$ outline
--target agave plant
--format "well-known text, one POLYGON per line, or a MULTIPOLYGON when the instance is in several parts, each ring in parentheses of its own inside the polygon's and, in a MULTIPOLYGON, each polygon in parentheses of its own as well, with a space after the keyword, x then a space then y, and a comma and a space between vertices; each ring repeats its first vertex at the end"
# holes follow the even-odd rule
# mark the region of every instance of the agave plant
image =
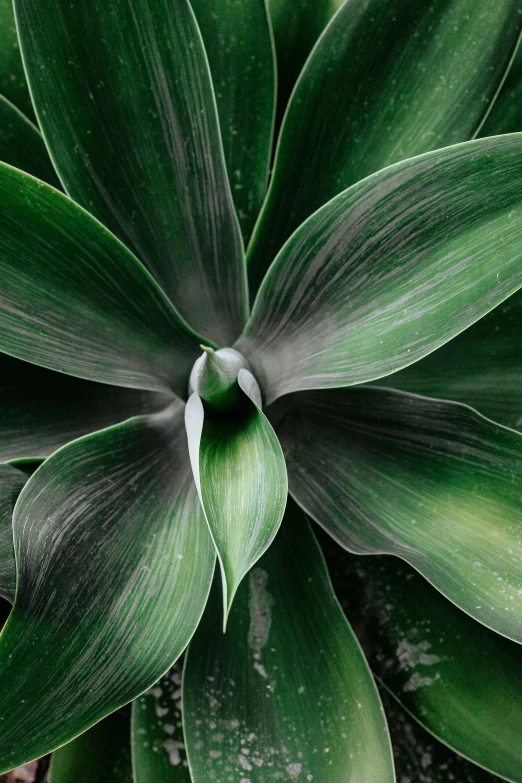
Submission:
POLYGON ((390 711, 400 779, 405 782, 404 747, 414 742, 416 780, 522 780, 522 439, 516 430, 522 410, 522 366, 518 346, 522 277, 522 134, 483 136, 517 121, 500 109, 487 118, 516 50, 522 24, 521 0, 354 0, 306 3, 254 0, 76 0, 15 0, 16 26, 32 101, 20 66, 10 5, 3 0, 0 116, 0 339, 2 383, 0 422, 0 589, 13 606, 0 638, 0 769, 8 770, 53 751, 51 783, 85 780, 264 783, 270 781, 389 783, 396 777, 383 707, 372 674, 423 727, 474 764, 436 748, 442 759, 430 778, 433 743, 396 708, 390 711), (336 600, 310 517, 341 547, 329 555, 345 613, 336 600), (275 51, 280 67, 277 113, 275 51))

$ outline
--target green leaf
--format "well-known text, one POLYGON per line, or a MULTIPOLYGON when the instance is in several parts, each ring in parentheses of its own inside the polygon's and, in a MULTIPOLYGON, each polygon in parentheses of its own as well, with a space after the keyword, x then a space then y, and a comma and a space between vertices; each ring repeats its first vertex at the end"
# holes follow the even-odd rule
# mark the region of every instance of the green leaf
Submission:
POLYGON ((237 589, 244 576, 270 545, 276 534, 282 519, 286 503, 288 486, 284 457, 276 435, 248 386, 248 371, 242 369, 237 380, 244 394, 244 407, 230 414, 217 413, 204 404, 196 393, 192 394, 186 406, 186 425, 193 473, 210 531, 215 544, 221 568, 225 625, 237 589))
POLYGON ((419 570, 438 590, 480 622, 517 641, 522 641, 522 543, 519 535, 522 523, 522 436, 482 418, 472 409, 453 403, 429 399, 383 389, 365 388, 300 394, 281 401, 276 429, 284 450, 288 468, 290 491, 297 501, 337 542, 352 552, 397 554, 419 570))
POLYGON ((175 661, 191 637, 205 606, 215 561, 212 544, 192 480, 183 425, 183 404, 178 401, 162 413, 137 418, 66 445, 47 460, 29 480, 17 503, 14 515, 14 532, 19 580, 14 607, 0 638, 2 725, 0 744, 0 771, 43 755, 70 740, 151 686, 175 661))
POLYGON ((63 746, 52 754, 49 783, 133 783, 130 740, 130 708, 126 707, 113 713, 71 742, 63 746))
POLYGON ((51 371, 4 354, 0 354, 0 460, 47 457, 59 447, 76 438, 120 422, 134 415, 158 412, 172 403, 172 395, 117 387, 83 380, 61 373, 51 371))
POLYGON ((279 534, 272 547, 240 587, 230 615, 227 634, 219 633, 219 593, 215 590, 187 654, 183 682, 183 710, 186 742, 193 783, 248 780, 252 783, 270 783, 275 780, 374 783, 392 783, 394 776, 387 728, 378 695, 362 652, 335 599, 320 550, 302 513, 290 506, 279 534))
POLYGON ((8 464, 0 464, 0 597, 12 602, 14 596, 16 584, 16 569, 14 555, 12 517, 16 501, 23 487, 27 480, 27 476, 20 470, 8 464))
POLYGON ((276 46, 278 79, 278 114, 282 115, 288 101, 291 91, 308 56, 317 39, 332 16, 342 3, 342 0, 269 0, 269 8, 276 46))
POLYGON ((146 270, 121 243, 83 209, 55 190, 13 168, 0 163, 0 274, 2 281, 0 296, 0 350, 46 367, 93 380, 124 386, 166 391, 170 388, 184 397, 191 367, 198 355, 200 339, 186 325, 146 270))
POLYGON ((519 45, 513 62, 500 92, 480 132, 480 136, 491 136, 514 132, 522 130, 522 46, 519 45))
POLYGON ((376 379, 408 365, 442 345, 492 309, 522 284, 520 233, 522 229, 522 197, 518 183, 522 173, 522 133, 458 145, 397 164, 346 190, 307 220, 285 245, 264 280, 244 335, 236 346, 250 363, 268 402, 290 391, 350 385, 376 379))
POLYGON ((16 107, 0 94, 0 160, 43 180, 55 187, 60 188, 60 184, 54 170, 40 132, 16 107))
POLYGON ((482 769, 454 752, 437 740, 420 726, 382 687, 380 693, 389 725, 395 764, 396 779, 402 783, 447 783, 451 781, 459 783, 501 783, 502 779, 482 769))
POLYGON ((476 134, 509 66, 522 27, 521 0, 385 0, 351 0, 345 3, 322 35, 297 84, 282 127, 269 194, 253 236, 248 258, 252 294, 256 291, 268 266, 287 238, 310 215, 338 193, 372 173, 400 160, 470 139, 476 134))
POLYGON ((216 96, 225 158, 234 202, 245 244, 249 237, 266 192, 271 154, 276 92, 275 54, 265 0, 190 0, 205 43, 216 96))
POLYGON ((34 115, 32 104, 27 85, 20 52, 13 9, 13 0, 0 0, 0 94, 6 98, 32 119, 34 115))
POLYGON ((424 395, 454 400, 470 405, 486 416, 504 425, 518 429, 522 427, 522 352, 519 338, 522 321, 522 292, 517 292, 475 324, 437 350, 401 371, 386 377, 386 386, 424 395))
POLYGON ((201 36, 188 0, 137 0, 112 3, 108 10, 106 0, 64 3, 59 0, 16 0, 15 4, 23 55, 39 121, 65 190, 127 244, 155 276, 184 318, 197 330, 216 341, 229 345, 241 330, 246 313, 246 276, 240 232, 234 210, 220 138, 218 118, 209 70, 201 36))
MULTIPOLYGON (((522 647, 478 624, 448 601, 411 568, 396 558, 384 557, 354 557, 340 552, 331 559, 334 584, 349 618, 364 640, 364 648, 374 672, 400 703, 429 731, 459 753, 503 778, 520 783, 522 779, 522 749, 520 741, 520 727, 522 720, 522 647)), ((488 778, 477 769, 477 780, 488 778)), ((447 770, 442 783, 451 780, 447 770)))
POLYGON ((132 740, 135 783, 191 783, 186 756, 181 710, 181 693, 182 667, 178 661, 152 688, 133 702, 132 715, 132 740))

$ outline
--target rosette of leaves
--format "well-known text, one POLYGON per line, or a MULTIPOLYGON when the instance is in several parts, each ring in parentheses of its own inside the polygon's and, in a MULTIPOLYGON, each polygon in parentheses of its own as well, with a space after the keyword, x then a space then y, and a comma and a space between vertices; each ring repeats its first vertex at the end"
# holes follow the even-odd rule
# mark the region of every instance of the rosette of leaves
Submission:
MULTIPOLYGON (((1 520, 1 590, 13 607, 0 638, 0 769, 8 770, 54 750, 51 782, 112 780, 264 783, 271 780, 386 783, 396 776, 385 717, 369 666, 403 707, 430 732, 467 759, 456 774, 475 780, 522 780, 520 644, 522 640, 522 441, 512 416, 521 409, 522 369, 517 341, 522 281, 522 134, 477 138, 513 58, 522 26, 521 0, 346 0, 345 4, 242 0, 90 0, 15 0, 16 24, 37 127, 26 117, 28 97, 8 3, 0 5, 5 23, 0 180, 1 520), (351 555, 339 566, 351 577, 339 591, 368 657, 363 653, 334 595, 309 516, 351 555), (276 51, 284 97, 298 73, 275 146, 276 51)), ((429 743, 418 739, 420 780, 429 743)))

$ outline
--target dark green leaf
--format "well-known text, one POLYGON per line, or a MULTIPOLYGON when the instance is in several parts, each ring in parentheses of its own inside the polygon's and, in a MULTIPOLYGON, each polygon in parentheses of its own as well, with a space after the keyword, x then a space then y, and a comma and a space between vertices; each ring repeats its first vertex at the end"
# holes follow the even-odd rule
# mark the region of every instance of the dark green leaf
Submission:
POLYGON ((205 44, 211 70, 218 108, 222 138, 230 185, 244 240, 248 240, 266 191, 271 153, 276 91, 275 56, 265 0, 191 0, 205 44))
POLYGON ((268 401, 294 390, 351 385, 379 378, 412 363, 442 345, 500 303, 522 284, 522 194, 518 183, 522 175, 522 133, 460 144, 400 163, 380 172, 345 191, 307 220, 285 245, 272 266, 257 297, 252 316, 237 347, 248 359, 268 401))
POLYGON ((128 250, 96 220, 69 199, 41 182, 0 163, 0 276, 2 280, 0 295, 0 350, 37 364, 90 379, 123 386, 163 390, 171 388, 184 397, 191 367, 198 355, 200 339, 186 325, 146 270, 128 250))
POLYGON ((225 624, 237 588, 244 576, 269 546, 277 532, 285 509, 288 488, 285 462, 279 442, 269 422, 254 399, 251 398, 241 369, 239 380, 244 396, 244 408, 230 414, 212 413, 196 393, 190 397, 186 409, 186 422, 193 472, 212 537, 216 547, 221 567, 225 624))
POLYGON ((339 544, 356 553, 394 553, 409 562, 453 602, 484 624, 513 639, 522 641, 522 543, 520 533, 522 525, 522 436, 492 423, 465 406, 382 389, 363 388, 298 394, 281 401, 280 420, 276 426, 287 460, 290 491, 303 508, 332 535, 339 544))
POLYGON ((12 522, 13 510, 17 499, 28 478, 23 472, 8 464, 0 464, 0 597, 13 602, 16 584, 16 571, 13 544, 13 531, 12 522))
POLYGON ((522 427, 522 347, 520 343, 520 329, 522 325, 522 292, 517 292, 475 324, 434 352, 403 370, 385 378, 386 386, 435 397, 466 403, 499 423, 518 429, 522 427))
POLYGON ((78 437, 120 422, 134 415, 157 412, 166 407, 172 402, 172 396, 153 392, 121 388, 83 380, 61 373, 51 371, 4 354, 0 354, 0 460, 8 460, 48 456, 59 447, 78 437))
MULTIPOLYGON (((133 783, 130 740, 130 708, 126 707, 113 713, 71 742, 65 745, 53 753, 48 783, 133 783)), ((155 783, 161 783, 159 779, 155 783)))
POLYGON ((312 213, 344 189, 376 171, 397 161, 472 138, 478 129, 510 63, 522 25, 522 2, 518 0, 351 0, 342 7, 321 38, 298 81, 283 124, 268 200, 265 204, 249 250, 249 271, 253 295, 270 263, 290 234, 312 213))
POLYGON ((182 668, 179 661, 147 692, 134 701, 132 721, 133 756, 135 783, 191 783, 186 755, 181 712, 181 694, 182 668))
POLYGON ((28 89, 19 48, 12 0, 0 0, 0 94, 6 98, 32 119, 34 115, 31 100, 28 89))
POLYGON ((0 160, 22 170, 59 188, 60 184, 55 173, 40 132, 12 103, 0 95, 0 160))
POLYGON ((19 580, 14 607, 0 638, 2 728, 0 735, 0 770, 10 769, 60 746, 151 686, 172 664, 190 639, 205 605, 215 560, 212 544, 191 477, 184 430, 182 402, 176 402, 164 413, 141 417, 73 442, 50 457, 29 481, 19 498, 13 518, 19 580))
POLYGON ((333 14, 342 5, 342 0, 269 0, 269 7, 275 40, 277 55, 278 87, 278 114, 282 116, 292 89, 303 66, 314 44, 333 14))
POLYGON ((335 599, 321 553, 302 513, 293 506, 287 513, 280 532, 273 545, 238 590, 226 635, 220 633, 219 590, 214 590, 205 614, 187 653, 183 683, 183 709, 186 741, 193 783, 248 781, 252 783, 271 783, 276 780, 328 783, 385 783, 394 781, 391 750, 382 708, 365 659, 335 599))
POLYGON ((197 330, 217 341, 228 345, 241 330, 246 312, 246 277, 241 238, 233 206, 220 139, 217 112, 203 44, 188 0, 115 0, 108 5, 105 0, 66 2, 59 0, 15 0, 24 59, 39 121, 66 191, 104 223, 131 248, 154 275, 185 319, 197 330))
MULTIPOLYGON (((396 558, 384 557, 354 557, 341 552, 329 559, 335 586, 346 612, 360 635, 373 670, 400 703, 433 734, 461 754, 499 775, 517 783, 522 782, 522 747, 520 741, 520 727, 522 723, 522 647, 481 626, 444 598, 410 567, 396 558)), ((476 770, 477 777, 462 774, 452 779, 447 768, 440 783, 451 781, 489 781, 487 774, 476 770)), ((412 782, 421 783, 422 779, 413 775, 412 782)))

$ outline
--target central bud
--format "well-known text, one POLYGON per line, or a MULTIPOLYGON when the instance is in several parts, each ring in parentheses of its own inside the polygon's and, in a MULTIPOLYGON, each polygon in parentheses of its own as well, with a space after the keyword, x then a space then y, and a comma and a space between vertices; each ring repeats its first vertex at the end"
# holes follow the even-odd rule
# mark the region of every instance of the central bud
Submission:
POLYGON ((196 360, 191 373, 189 383, 189 394, 196 392, 203 401, 213 408, 223 411, 230 410, 244 404, 245 394, 253 400, 257 405, 261 406, 261 397, 258 385, 250 371, 248 363, 241 353, 232 348, 223 348, 216 350, 210 347, 202 345, 203 354, 196 360), (241 370, 247 371, 242 375, 242 382, 238 382, 238 376, 241 370))

